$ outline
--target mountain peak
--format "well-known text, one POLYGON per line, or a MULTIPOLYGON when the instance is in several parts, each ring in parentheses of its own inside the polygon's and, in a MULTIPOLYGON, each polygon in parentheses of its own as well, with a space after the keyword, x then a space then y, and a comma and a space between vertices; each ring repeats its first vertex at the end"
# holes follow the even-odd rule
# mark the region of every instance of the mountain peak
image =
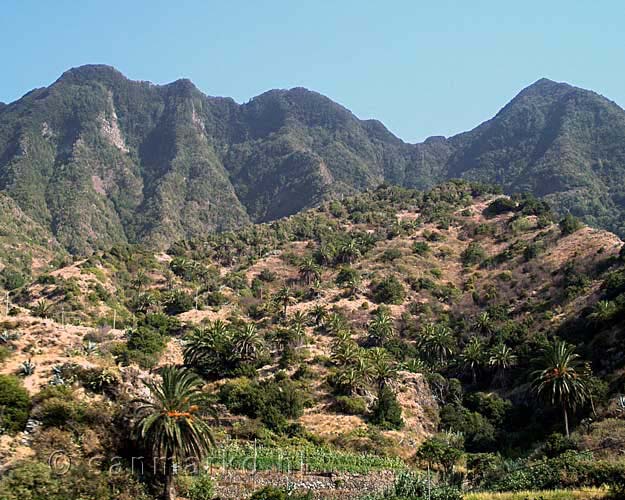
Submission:
POLYGON ((55 83, 63 82, 74 83, 78 83, 91 80, 102 81, 108 81, 110 82, 128 79, 122 74, 123 73, 112 66, 104 64, 85 64, 85 65, 72 68, 63 73, 55 83))

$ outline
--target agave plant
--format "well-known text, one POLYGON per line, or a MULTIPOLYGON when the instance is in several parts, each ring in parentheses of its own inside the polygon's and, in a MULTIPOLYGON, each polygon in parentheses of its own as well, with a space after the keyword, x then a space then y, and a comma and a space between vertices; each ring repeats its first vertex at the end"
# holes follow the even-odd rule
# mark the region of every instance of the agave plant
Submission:
POLYGON ((22 376, 29 376, 35 373, 36 365, 29 359, 21 363, 19 370, 19 374, 22 376))
POLYGON ((86 355, 89 356, 95 354, 98 350, 98 346, 95 342, 91 341, 87 341, 83 346, 83 349, 86 355))

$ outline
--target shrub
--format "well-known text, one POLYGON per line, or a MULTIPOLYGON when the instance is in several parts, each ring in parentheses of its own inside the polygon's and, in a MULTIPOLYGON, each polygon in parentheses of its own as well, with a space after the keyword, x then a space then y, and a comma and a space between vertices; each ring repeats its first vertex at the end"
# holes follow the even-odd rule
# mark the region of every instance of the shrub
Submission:
POLYGON ((461 255, 461 259, 462 263, 466 266, 475 265, 481 263, 486 257, 486 253, 482 247, 476 242, 471 242, 467 248, 463 251, 461 255))
POLYGON ((416 242, 413 246, 413 251, 416 255, 420 255, 421 256, 425 255, 430 251, 430 247, 428 243, 424 241, 419 241, 421 242, 416 242))
POLYGON ((250 498, 250 500, 287 500, 287 496, 286 492, 282 489, 270 486, 267 486, 255 492, 250 498))
POLYGON ((21 380, 16 377, 7 375, 0 375, 0 426, 5 432, 12 433, 18 432, 23 430, 27 422, 31 405, 31 399, 21 380))
POLYGON ((392 262, 397 259, 402 257, 402 253, 400 249, 396 248, 389 248, 382 253, 381 260, 384 262, 392 262))
POLYGON ((0 280, 6 290, 14 290, 23 286, 26 280, 24 276, 18 272, 5 268, 0 274, 0 280))
POLYGON ((335 407, 339 412, 344 413, 350 415, 364 415, 367 411, 367 407, 366 402, 363 398, 356 396, 338 396, 335 401, 335 407))
POLYGON ((179 479, 180 485, 180 493, 190 500, 210 500, 214 498, 214 483, 208 474, 201 474, 193 477, 184 476, 179 479))
POLYGON ((375 424, 385 429, 399 429, 403 427, 402 410, 393 391, 387 387, 383 387, 378 394, 378 398, 372 412, 371 421, 375 424))
POLYGON ((490 216, 494 216, 505 213, 515 211, 517 207, 516 202, 509 198, 505 197, 500 197, 495 200, 488 205, 485 211, 485 215, 490 216))
POLYGON ((569 214, 568 213, 559 223, 559 227, 563 236, 569 235, 577 231, 582 228, 582 223, 575 217, 569 214))
POLYGON ((241 378, 227 383, 221 386, 219 394, 220 399, 232 413, 245 415, 251 418, 260 418, 266 426, 277 432, 284 432, 287 428, 287 419, 299 418, 303 413, 305 401, 303 393, 289 380, 253 382, 245 378, 241 378))
POLYGON ((378 303, 395 304, 399 304, 403 303, 405 296, 405 291, 403 286, 395 276, 390 276, 377 283, 372 284, 373 299, 378 303))
POLYGON ((194 299, 187 293, 176 289, 175 291, 169 292, 164 295, 165 312, 169 315, 176 315, 191 310, 194 306, 194 299))

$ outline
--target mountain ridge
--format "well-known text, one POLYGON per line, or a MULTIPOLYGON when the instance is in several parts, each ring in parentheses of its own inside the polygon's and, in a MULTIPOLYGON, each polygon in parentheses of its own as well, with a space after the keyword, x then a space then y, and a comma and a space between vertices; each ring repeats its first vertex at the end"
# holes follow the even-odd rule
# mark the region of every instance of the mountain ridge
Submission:
POLYGON ((546 198, 560 213, 573 213, 591 224, 625 235, 625 190, 617 186, 625 168, 625 112, 613 102, 593 92, 543 78, 524 89, 492 118, 471 130, 449 137, 433 136, 418 144, 405 143, 377 120, 361 120, 348 109, 325 96, 302 87, 270 90, 240 104, 227 97, 207 96, 185 77, 164 85, 130 80, 110 65, 87 65, 67 70, 49 87, 34 90, 0 109, 0 191, 14 199, 23 211, 50 232, 72 253, 83 254, 121 242, 143 242, 162 249, 177 239, 194 238, 208 231, 231 229, 254 222, 270 221, 316 205, 327 199, 372 188, 384 182, 423 190, 452 177, 501 184, 506 192, 529 191, 546 198))

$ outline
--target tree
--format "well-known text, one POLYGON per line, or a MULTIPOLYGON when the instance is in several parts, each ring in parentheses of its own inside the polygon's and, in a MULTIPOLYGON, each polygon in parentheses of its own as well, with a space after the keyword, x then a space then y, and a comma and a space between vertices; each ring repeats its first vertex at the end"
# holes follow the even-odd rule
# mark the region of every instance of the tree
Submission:
POLYGON ((389 276, 381 281, 372 285, 373 298, 377 303, 394 304, 399 304, 403 303, 405 296, 405 291, 403 286, 395 276, 389 276))
POLYGON ((254 323, 246 323, 244 327, 234 332, 232 342, 233 351, 236 356, 243 361, 250 361, 255 360, 264 348, 264 341, 262 336, 254 323))
POLYGON ((369 323, 368 327, 369 341, 376 346, 382 346, 389 338, 393 336, 394 331, 393 320, 387 310, 380 307, 376 312, 373 320, 369 323))
POLYGON ((378 347, 368 351, 372 377, 379 389, 384 388, 389 382, 397 377, 397 372, 395 364, 386 350, 378 347))
POLYGON ((188 459, 201 460, 214 443, 210 428, 203 417, 206 399, 201 389, 202 385, 201 379, 187 370, 168 365, 162 369, 162 379, 161 383, 149 382, 145 383, 150 392, 150 399, 138 400, 136 430, 139 438, 151 451, 154 458, 164 458, 164 500, 176 500, 176 489, 174 478, 176 464, 188 459))
POLYGON ((446 363, 447 357, 454 353, 456 346, 456 341, 452 331, 446 326, 442 324, 425 324, 421 329, 421 334, 418 340, 418 344, 423 353, 429 357, 432 358, 442 365, 446 363))
POLYGON ((586 400, 588 396, 588 388, 583 371, 584 367, 579 355, 575 353, 575 347, 563 341, 557 340, 542 350, 542 356, 536 362, 541 367, 532 373, 532 385, 538 396, 548 399, 552 405, 559 405, 562 409, 564 421, 566 436, 570 437, 569 429, 568 412, 586 400))
POLYGON ((472 383, 475 385, 477 381, 477 372, 484 361, 484 345, 482 340, 478 337, 472 337, 467 344, 460 355, 460 359, 463 366, 471 371, 472 379, 472 383))
POLYGON ((563 236, 569 235, 577 231, 582 228, 582 223, 575 217, 568 213, 559 223, 559 227, 563 236))
POLYGON ((295 300, 293 296, 292 291, 288 286, 284 286, 277 291, 274 297, 274 301, 283 309, 283 317, 286 318, 287 316, 287 312, 288 306, 292 304, 295 300))
POLYGON ((516 364, 517 358, 512 349, 503 343, 495 345, 491 351, 488 364, 496 370, 495 380, 498 380, 502 386, 505 380, 505 372, 516 364))
POLYGON ((345 243, 339 247, 337 255, 338 260, 343 263, 351 264, 357 260, 361 253, 356 240, 352 238, 349 242, 345 243))
POLYGON ((491 317, 488 312, 484 311, 477 315, 475 319, 475 326, 479 332, 486 334, 492 333, 493 329, 493 322, 491 317))
POLYGON ((463 455, 461 443, 456 442, 459 440, 452 434, 439 434, 429 438, 423 442, 417 451, 416 457, 420 460, 428 464, 431 469, 436 464, 443 469, 445 476, 449 476, 453 470, 455 465, 463 455))
POLYGON ((28 392, 19 378, 8 375, 0 375, 0 432, 16 433, 23 430, 27 422, 31 405, 31 400, 28 392))
POLYGON ((322 326, 327 316, 327 311, 324 306, 320 304, 315 304, 311 309, 308 314, 312 319, 317 327, 322 326))
POLYGON ((321 270, 315 261, 311 258, 307 258, 300 266, 299 270, 299 274, 302 280, 308 285, 321 278, 321 270))
POLYGON ((378 397, 372 413, 371 419, 373 423, 387 429, 399 429, 403 427, 402 410, 397 400, 395 393, 387 386, 382 386, 378 391, 378 397))

